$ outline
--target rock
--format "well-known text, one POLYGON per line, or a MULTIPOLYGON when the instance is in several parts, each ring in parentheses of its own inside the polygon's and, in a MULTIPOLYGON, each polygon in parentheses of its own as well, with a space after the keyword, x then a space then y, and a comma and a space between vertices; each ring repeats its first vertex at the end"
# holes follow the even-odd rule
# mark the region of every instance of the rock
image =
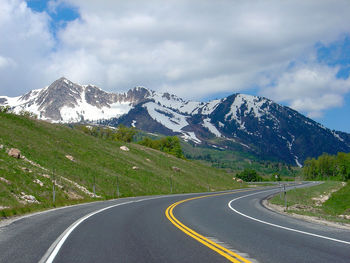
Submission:
POLYGON ((4 149, 4 145, 1 144, 0 146, 0 150, 4 149))
POLYGON ((71 161, 75 162, 75 161, 74 157, 70 155, 68 155, 64 156, 71 161))
POLYGON ((2 177, 0 177, 0 181, 1 181, 9 185, 12 183, 8 180, 2 177))
POLYGON ((233 177, 232 180, 236 181, 236 177, 233 177))
POLYGON ((177 167, 173 166, 172 169, 173 171, 177 172, 181 172, 181 169, 177 167))
POLYGON ((151 162, 151 160, 147 158, 146 157, 146 161, 151 162))
POLYGON ((50 178, 51 177, 47 174, 41 174, 41 176, 46 178, 50 178))
POLYGON ((132 169, 135 170, 139 170, 139 167, 135 166, 133 166, 132 169))
POLYGON ((125 146, 121 146, 120 149, 124 151, 129 151, 129 148, 125 146))
POLYGON ((340 218, 349 220, 350 219, 350 215, 339 215, 340 218))
POLYGON ((32 170, 28 169, 30 168, 25 167, 21 167, 21 169, 25 172, 33 173, 32 172, 32 170))
POLYGON ((236 181, 239 183, 243 183, 243 180, 238 178, 236 181))
POLYGON ((42 183, 39 179, 36 179, 32 181, 37 184, 39 184, 42 188, 44 184, 43 185, 43 181, 42 183))
POLYGON ((20 150, 19 150, 15 148, 11 148, 8 153, 8 155, 15 158, 20 159, 21 155, 21 154, 20 150))
POLYGON ((21 194, 20 199, 23 200, 24 203, 35 203, 39 204, 39 200, 38 202, 35 197, 31 195, 27 195, 23 192, 21 192, 21 194))

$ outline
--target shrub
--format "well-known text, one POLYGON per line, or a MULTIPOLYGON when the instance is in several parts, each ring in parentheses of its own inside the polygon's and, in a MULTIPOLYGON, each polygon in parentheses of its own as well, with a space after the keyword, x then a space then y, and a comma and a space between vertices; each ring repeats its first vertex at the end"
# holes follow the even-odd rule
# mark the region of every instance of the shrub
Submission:
POLYGON ((263 180, 263 178, 262 177, 258 175, 256 171, 252 169, 245 169, 244 171, 236 175, 236 177, 241 179, 246 182, 258 182, 263 180))

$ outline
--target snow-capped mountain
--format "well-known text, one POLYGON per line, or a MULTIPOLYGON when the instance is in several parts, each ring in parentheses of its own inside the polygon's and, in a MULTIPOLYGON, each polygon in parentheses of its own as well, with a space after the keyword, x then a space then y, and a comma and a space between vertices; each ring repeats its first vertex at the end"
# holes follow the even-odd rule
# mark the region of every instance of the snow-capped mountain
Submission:
POLYGON ((237 149, 253 153, 266 158, 273 158, 296 164, 300 166, 307 157, 315 157, 325 152, 334 154, 340 151, 350 152, 350 134, 332 131, 312 120, 287 107, 278 104, 266 98, 240 94, 234 94, 225 98, 208 102, 187 101, 168 93, 158 93, 142 87, 137 87, 125 93, 116 94, 106 92, 93 85, 78 85, 64 78, 57 80, 49 86, 42 89, 32 91, 22 96, 13 98, 1 96, 0 105, 9 105, 15 113, 24 110, 37 114, 39 118, 53 122, 71 123, 76 122, 95 122, 114 126, 122 124, 135 127, 150 132, 155 132, 167 135, 179 135, 185 140, 220 149, 237 149))

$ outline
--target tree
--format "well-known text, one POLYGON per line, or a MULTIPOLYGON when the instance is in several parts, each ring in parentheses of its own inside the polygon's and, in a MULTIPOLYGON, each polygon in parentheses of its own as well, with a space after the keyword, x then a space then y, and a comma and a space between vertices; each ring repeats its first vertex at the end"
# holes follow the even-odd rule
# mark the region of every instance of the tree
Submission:
POLYGON ((252 169, 244 169, 244 171, 236 175, 239 178, 246 182, 255 182, 262 181, 262 177, 258 175, 256 171, 252 169))
POLYGON ((134 136, 137 132, 135 128, 131 127, 132 128, 129 128, 123 125, 119 125, 116 132, 115 131, 114 136, 113 134, 114 140, 126 142, 130 142, 132 141, 134 136))
POLYGON ((152 140, 151 138, 147 137, 146 137, 141 141, 138 143, 144 146, 159 150, 173 155, 179 158, 184 158, 184 156, 179 138, 175 136, 169 136, 156 140, 152 140))

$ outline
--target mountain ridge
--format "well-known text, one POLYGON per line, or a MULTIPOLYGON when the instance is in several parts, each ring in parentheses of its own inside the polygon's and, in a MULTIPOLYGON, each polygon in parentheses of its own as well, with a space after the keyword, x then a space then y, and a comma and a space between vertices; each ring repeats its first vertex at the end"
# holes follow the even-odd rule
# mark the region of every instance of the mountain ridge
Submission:
POLYGON ((41 119, 53 122, 69 123, 90 122, 114 126, 122 124, 139 128, 148 132, 155 132, 167 135, 178 135, 187 141, 200 145, 221 149, 228 149, 240 145, 244 151, 252 152, 263 158, 275 158, 301 166, 303 161, 308 157, 316 157, 324 152, 335 155, 338 151, 350 152, 350 134, 330 130, 322 125, 290 108, 276 103, 267 98, 237 93, 224 98, 205 102, 201 102, 186 100, 169 93, 159 93, 143 87, 136 87, 124 93, 109 93, 93 85, 82 85, 76 84, 64 78, 60 78, 47 87, 29 92, 21 96, 13 98, 0 95, 0 104, 10 106, 13 111, 18 113, 22 110, 33 112, 41 119))

